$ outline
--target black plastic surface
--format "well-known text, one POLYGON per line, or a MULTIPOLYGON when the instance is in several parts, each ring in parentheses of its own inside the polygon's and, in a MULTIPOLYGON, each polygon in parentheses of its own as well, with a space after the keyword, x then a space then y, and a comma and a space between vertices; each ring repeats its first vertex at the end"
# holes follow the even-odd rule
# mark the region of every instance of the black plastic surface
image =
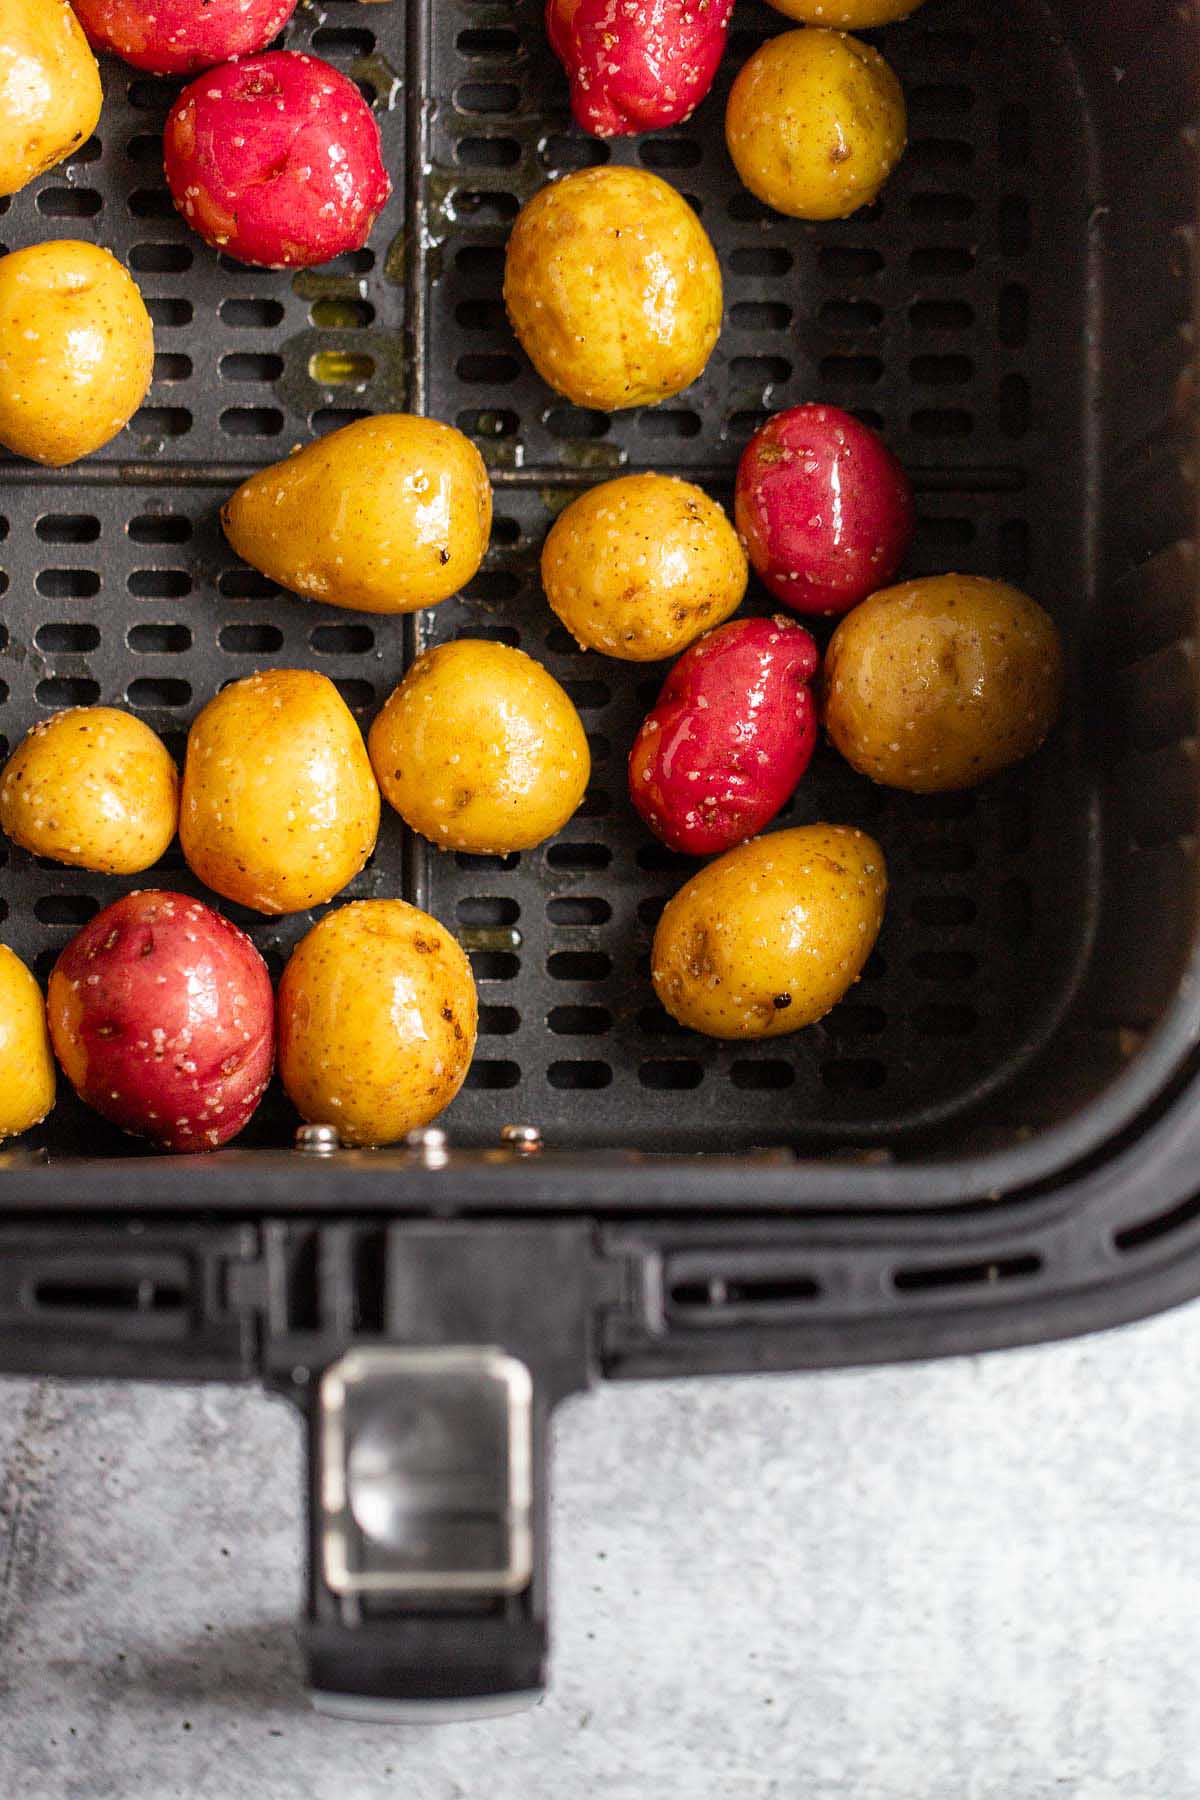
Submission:
MULTIPOLYGON (((365 723, 419 642, 484 631, 523 643, 569 684, 595 740, 596 776, 585 807, 555 844, 506 863, 438 856, 387 818, 375 859, 345 897, 408 892, 464 934, 480 977, 483 1035, 470 1082, 444 1122, 455 1144, 492 1145, 505 1120, 526 1118, 575 1156, 531 1172, 509 1162, 456 1161, 443 1178, 393 1156, 304 1163, 286 1152, 294 1116, 275 1094, 242 1141, 276 1155, 227 1154, 183 1169, 142 1153, 64 1096, 43 1135, 50 1151, 93 1161, 5 1167, 3 1193, 14 1210, 240 1209, 252 1221, 288 1211, 573 1208, 586 1213, 878 1210, 987 1202, 1093 1156, 1148 1103, 1195 1042, 1194 498, 1187 328, 1192 316, 1196 19, 1191 5, 982 7, 940 0, 878 39, 906 82, 912 147, 879 207, 819 228, 769 215, 737 185, 720 141, 723 91, 755 41, 784 25, 765 5, 742 4, 719 88, 684 129, 606 149, 569 126, 563 78, 544 47, 539 0, 418 6, 302 6, 288 39, 350 67, 375 93, 398 191, 368 250, 331 270, 292 277, 228 265, 195 240, 167 204, 154 146, 173 89, 108 63, 100 140, 7 205, 0 230, 10 247, 61 231, 108 243, 132 263, 157 316, 159 368, 147 409, 102 456, 58 474, 2 463, 4 728, 11 742, 49 707, 92 698, 127 702, 180 744, 189 718, 225 679, 298 661, 328 670, 365 723), (677 1033, 653 1003, 645 960, 656 911, 693 865, 668 857, 634 820, 622 792, 625 747, 661 673, 578 654, 555 627, 536 583, 540 537, 569 492, 624 465, 689 470, 726 499, 739 448, 764 411, 815 395, 852 405, 882 425, 915 474, 922 521, 912 569, 956 566, 1026 582, 1067 632, 1074 672, 1071 718, 1034 763, 976 794, 929 801, 881 794, 823 752, 782 824, 822 815, 861 822, 885 841, 895 885, 881 951, 849 1000, 811 1033, 738 1049, 677 1033), (511 340, 500 303, 501 248, 515 208, 543 179, 608 155, 657 169, 697 203, 727 275, 726 331, 702 382, 667 407, 605 419, 572 411, 538 384, 511 340), (464 596, 411 625, 301 603, 236 564, 215 523, 218 503, 246 470, 359 412, 406 404, 427 408, 475 433, 494 468, 497 523, 486 567, 464 596), (807 1153, 850 1148, 875 1160, 687 1162, 687 1152, 787 1145, 807 1153), (594 1157, 601 1146, 682 1152, 672 1163, 594 1157)), ((4 937, 43 971, 74 927, 127 884, 37 863, 12 849, 0 881, 4 937)), ((277 967, 311 915, 262 922, 231 908, 277 967)), ((195 890, 175 851, 150 879, 195 890)), ((1124 1213, 1138 1214, 1136 1158, 1124 1164, 1124 1213)), ((1026 1318, 1052 1290, 1027 1288, 1026 1318)), ((896 1292, 874 1322, 882 1345, 896 1292)))

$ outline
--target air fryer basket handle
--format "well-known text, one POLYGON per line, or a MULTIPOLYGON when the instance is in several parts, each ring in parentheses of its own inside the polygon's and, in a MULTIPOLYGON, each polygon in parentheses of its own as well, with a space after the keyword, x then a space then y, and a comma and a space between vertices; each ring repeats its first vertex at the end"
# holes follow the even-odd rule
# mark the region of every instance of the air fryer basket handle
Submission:
MULTIPOLYGON (((416 1718, 506 1710, 536 1696, 544 1684, 547 1644, 546 1476, 549 1417, 558 1399, 587 1385, 591 1366, 591 1244, 584 1228, 510 1225, 396 1225, 386 1233, 383 1331, 370 1339, 342 1341, 286 1379, 288 1343, 270 1348, 278 1382, 302 1402, 308 1426, 309 1494, 307 1610, 303 1630, 310 1684, 319 1707, 357 1717, 416 1718)), ((337 1306, 338 1317, 353 1318, 354 1308, 337 1306)))

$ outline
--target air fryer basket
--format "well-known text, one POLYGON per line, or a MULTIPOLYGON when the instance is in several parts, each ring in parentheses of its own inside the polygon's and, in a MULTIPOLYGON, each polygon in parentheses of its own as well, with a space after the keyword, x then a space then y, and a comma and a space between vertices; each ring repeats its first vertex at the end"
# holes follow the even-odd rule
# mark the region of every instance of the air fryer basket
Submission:
MULTIPOLYGON (((38 1142, 3 1156, 0 1353, 7 1368, 266 1377, 302 1400, 350 1344, 495 1343, 535 1371, 534 1452, 551 1402, 600 1367, 610 1373, 819 1364, 1014 1341, 1116 1320, 1198 1290, 1191 1057, 1198 1032, 1194 414, 1197 9, 1173 0, 929 0, 910 22, 877 34, 909 97, 911 147, 881 202, 845 221, 815 226, 780 218, 740 188, 722 145, 723 95, 750 48, 787 22, 756 0, 741 0, 717 89, 684 128, 606 146, 570 125, 563 75, 545 47, 541 0, 304 1, 285 39, 347 68, 375 102, 397 191, 367 250, 297 277, 247 269, 207 251, 175 215, 161 177, 161 121, 177 87, 108 62, 99 139, 1 208, 6 247, 72 234, 107 244, 133 268, 156 320, 156 384, 128 431, 84 465, 53 473, 10 461, 0 467, 4 728, 11 743, 49 709, 90 699, 128 704, 181 750, 188 719, 222 683, 262 667, 310 664, 331 674, 364 725, 421 644, 490 634, 541 657, 580 706, 593 746, 595 779, 580 813, 549 846, 507 859, 441 855, 386 818, 375 857, 344 897, 406 894, 461 932, 480 984, 482 1038, 468 1084, 443 1121, 450 1150, 299 1155, 288 1105, 274 1093, 236 1150, 175 1162, 136 1149, 64 1094, 38 1142), (728 500, 739 449, 769 411, 819 396, 879 424, 915 479, 921 518, 911 572, 955 568, 1013 579, 1047 604, 1066 636, 1072 669, 1068 719, 1035 760, 971 794, 919 797, 877 790, 823 751, 779 823, 825 818, 864 825, 883 841, 894 883, 883 937, 862 981, 820 1027, 764 1045, 722 1045, 679 1030, 652 999, 647 950, 661 905, 692 869, 642 829, 624 798, 624 754, 662 674, 579 653, 541 598, 536 559, 548 523, 573 492, 624 467, 676 470, 728 500), (725 331, 703 379, 665 406, 608 417, 569 406, 539 383, 513 341, 500 297, 504 239, 520 203, 555 174, 608 159, 656 169, 689 196, 718 249, 726 284, 725 331), (496 485, 496 524, 485 568, 461 597, 414 621, 360 616, 297 601, 238 563, 221 538, 216 507, 243 474, 351 417, 404 405, 459 424, 484 450, 496 485), (547 1149, 529 1158, 498 1146, 509 1121, 538 1125, 547 1149)), ((464 1628, 360 1603, 356 1626, 322 1581, 320 1495, 314 1496, 313 1644, 319 1682, 373 1694, 461 1691, 449 1669, 464 1628)), ((73 929, 128 885, 8 851, 0 886, 4 938, 44 974, 73 929)), ((541 1562, 529 1591, 482 1632, 480 1692, 537 1682, 545 1626, 541 1562)), ((314 914, 267 921, 227 906, 277 969, 314 914)), ((151 879, 199 892, 174 849, 151 879)))

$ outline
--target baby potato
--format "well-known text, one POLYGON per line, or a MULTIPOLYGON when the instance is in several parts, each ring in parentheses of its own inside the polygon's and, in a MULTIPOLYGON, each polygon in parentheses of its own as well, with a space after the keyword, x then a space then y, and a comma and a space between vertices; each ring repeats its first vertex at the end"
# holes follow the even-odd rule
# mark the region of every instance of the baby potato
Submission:
POLYGON ((60 162, 92 134, 101 113, 102 93, 98 64, 68 0, 5 0, 0 10, 0 196, 12 195, 37 176, 60 162))
POLYGON ((372 764, 385 797, 411 827, 442 848, 498 855, 531 847, 559 831, 580 804, 590 775, 590 751, 580 717, 565 691, 543 666, 517 649, 487 640, 460 639, 429 650, 419 656, 372 725, 368 741, 372 764))
POLYGON ((818 824, 781 831, 737 847, 700 870, 667 904, 656 931, 652 953, 652 979, 659 1001, 676 1020, 690 1028, 721 1039, 763 1039, 789 1034, 822 1019, 858 978, 880 932, 887 886, 883 851, 870 837, 853 827, 818 824))
POLYGON ((920 793, 971 787, 1038 749, 1060 711, 1064 678, 1062 645, 1054 623, 1037 603, 1008 584, 979 577, 953 574, 907 582, 875 594, 842 619, 830 643, 825 664, 825 723, 833 743, 857 770, 884 785, 920 793))
POLYGON ((547 537, 541 560, 542 580, 550 606, 582 647, 600 650, 626 661, 655 661, 677 654, 705 631, 727 619, 742 602, 748 579, 748 561, 734 529, 721 507, 694 484, 672 476, 644 472, 612 480, 584 492, 561 512, 547 537))
POLYGON ((42 992, 32 973, 10 948, 0 944, 0 1139, 17 1135, 39 1123, 53 1107, 56 1091, 55 1067, 42 992))
POLYGON ((718 339, 722 313, 721 275, 715 252, 695 212, 669 184, 646 171, 624 167, 593 167, 572 173, 544 187, 520 210, 505 253, 504 298, 513 330, 540 376, 576 405, 610 411, 658 402, 687 388, 701 374, 718 339))
POLYGON ((458 430, 433 419, 409 414, 383 414, 352 422, 248 478, 221 509, 226 537, 239 556, 280 585, 307 597, 366 612, 396 614, 434 606, 458 591, 477 571, 488 543, 492 514, 491 487, 483 461, 472 443, 458 430))
POLYGON ((924 0, 769 0, 769 4, 790 19, 801 23, 851 31, 874 28, 907 18, 922 4, 924 0))
POLYGON ((900 82, 876 49, 841 32, 813 28, 784 33, 763 43, 745 63, 730 91, 726 114, 727 147, 743 182, 758 198, 784 214, 810 220, 843 219, 874 200, 902 155, 906 140, 906 110, 900 82))
POLYGON ((196 875, 217 893, 268 915, 305 909, 331 899, 362 869, 375 845, 381 801, 358 725, 329 678, 307 670, 280 669, 250 676, 225 688, 199 713, 189 733, 181 800, 180 839, 185 858, 196 875))
POLYGON ((35 726, 20 743, 0 775, 0 830, 31 853, 69 865, 112 874, 133 874, 151 867, 167 849, 177 829, 179 780, 174 762, 161 740, 143 721, 113 707, 93 706, 68 709, 35 726))
POLYGON ((138 288, 123 266, 106 249, 78 241, 57 239, 0 256, 0 444, 43 465, 62 466, 101 448, 121 431, 143 401, 153 373, 153 326, 138 288))
POLYGON ((284 970, 278 989, 279 1069, 286 1092, 305 1120, 337 1125, 345 1144, 387 1144, 431 1120, 455 1097, 468 1071, 476 1042, 477 996, 469 960, 451 934, 434 918, 402 900, 373 900, 349 904, 327 915, 301 939, 284 970))

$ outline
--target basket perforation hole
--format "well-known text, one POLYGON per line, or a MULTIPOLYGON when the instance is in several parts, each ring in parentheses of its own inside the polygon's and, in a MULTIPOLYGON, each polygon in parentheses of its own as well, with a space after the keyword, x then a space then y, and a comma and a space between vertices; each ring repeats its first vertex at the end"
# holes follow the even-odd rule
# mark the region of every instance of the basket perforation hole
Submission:
POLYGON ((266 622, 239 622, 222 626, 217 642, 222 650, 234 654, 272 654, 281 649, 284 641, 282 632, 276 625, 266 622))
POLYGON ((612 1025, 612 1014, 607 1008, 598 1006, 565 1005, 552 1008, 547 1015, 547 1025, 553 1034, 565 1036, 597 1036, 606 1033, 612 1025))
POLYGON ((473 950, 468 953, 476 981, 508 981, 516 978, 520 968, 520 958, 514 953, 496 950, 473 950))
POLYGON ((703 154, 702 145, 694 139, 686 137, 671 137, 663 135, 644 140, 637 145, 639 159, 644 166, 654 169, 674 169, 693 168, 701 162, 703 154))
POLYGON ((641 1086, 653 1091, 689 1091, 700 1087, 704 1077, 704 1066, 693 1058, 653 1059, 639 1064, 638 1079, 641 1086))
POLYGON ((998 335, 1002 344, 1007 348, 1020 348, 1028 342, 1030 323, 1030 306, 1028 290, 1023 285, 1010 283, 1001 290, 998 309, 998 335))
POLYGON ((1001 523, 998 535, 999 562, 1001 575, 1007 580, 1020 583, 1028 576, 1030 568, 1031 536, 1028 522, 1022 519, 1011 519, 1001 523))
POLYGON ((181 273, 190 268, 194 261, 194 253, 188 244, 173 242, 141 242, 132 246, 129 253, 129 266, 136 272, 150 274, 181 273))
POLYGON ((700 415, 691 409, 657 409, 644 411, 638 415, 640 426, 647 436, 660 440, 672 440, 689 439, 699 436, 702 426, 700 415))
POLYGON ((846 355, 840 354, 823 357, 820 364, 820 379, 824 385, 844 392, 857 388, 876 385, 883 378, 884 366, 880 358, 869 355, 846 355))
POLYGON ((480 1036, 504 1036, 516 1034, 520 1027, 520 1014, 515 1007, 483 1004, 479 1006, 478 1021, 478 1028, 480 1036))
POLYGON ((476 873, 510 871, 518 866, 520 859, 520 852, 510 852, 503 855, 488 855, 465 852, 454 852, 455 862, 461 870, 476 873))
POLYGON ((611 159, 610 145, 602 140, 580 136, 570 137, 556 135, 546 139, 539 147, 539 158, 545 168, 557 174, 605 164, 611 159))
POLYGON ((959 982, 972 979, 978 970, 978 960, 971 952, 964 950, 925 950, 914 954, 910 960, 910 968, 920 979, 937 982, 959 982))
POLYGON ((194 310, 191 302, 180 297, 171 296, 163 297, 143 296, 148 311, 156 328, 180 328, 192 323, 194 310))
POLYGON ((130 212, 135 218, 170 219, 175 218, 175 208, 169 190, 164 187, 136 189, 128 195, 127 204, 130 212))
POLYGON ((970 384, 974 374, 974 365, 971 359, 964 355, 924 355, 911 359, 910 368, 912 380, 919 385, 940 387, 970 384))
MULTIPOLYGON (((60 675, 44 679, 37 684, 34 696, 40 705, 51 708, 94 704, 100 697, 100 684, 91 678, 60 675)), ((0 683, 5 700, 8 693, 7 684, 0 683)))
POLYGON ((967 331, 971 329, 975 320, 974 308, 967 301, 954 299, 935 299, 915 302, 909 309, 909 320, 915 332, 927 332, 967 331))
POLYGON ((100 632, 98 627, 89 623, 47 622, 37 629, 34 640, 37 648, 49 654, 83 654, 95 649, 100 644, 100 632))
POLYGON ((158 133, 139 132, 133 135, 126 143, 125 152, 126 157, 135 163, 142 163, 150 165, 161 172, 163 156, 162 136, 158 133))
POLYGON ((131 626, 126 635, 126 643, 131 650, 139 654, 182 654, 192 647, 192 634, 190 628, 185 625, 176 623, 146 623, 131 626))
POLYGON ((736 329, 755 333, 784 330, 788 327, 794 316, 794 307, 782 301, 740 301, 731 306, 729 316, 731 325, 736 329))
POLYGON ((100 588, 100 575, 93 570, 72 568, 45 568, 37 574, 35 582, 38 593, 48 599, 83 599, 95 596, 100 588))
POLYGON ((1029 108, 1022 103, 1010 102, 1001 107, 998 118, 997 134, 999 158, 1003 167, 1010 169, 1024 167, 1030 161, 1032 138, 1032 124, 1029 108))
POLYGON ((884 257, 880 251, 867 246, 831 245, 822 246, 818 256, 819 269, 826 278, 834 282, 852 281, 868 279, 879 273, 884 267, 884 257))
POLYGON ((478 226, 491 226, 504 225, 514 219, 519 209, 517 197, 504 191, 475 188, 456 189, 446 202, 449 215, 458 222, 478 226))
POLYGON ((996 897, 997 928, 1007 941, 1017 944, 1029 941, 1033 934, 1033 893, 1028 883, 1018 878, 1011 878, 1000 885, 996 897))
POLYGON ((474 298, 459 302, 455 311, 456 323, 465 330, 494 332, 506 329, 507 319, 503 302, 498 299, 474 298))
POLYGON ((494 135, 462 138, 455 144, 455 159, 461 166, 472 167, 507 168, 515 166, 521 160, 522 148, 518 139, 494 135))
POLYGON ((371 651, 375 644, 375 633, 373 628, 364 624, 344 624, 315 626, 309 633, 309 642, 314 651, 322 655, 360 655, 371 651))
POLYGON ((516 84, 503 82, 468 82, 460 85, 454 96, 454 102, 460 112, 470 115, 510 115, 516 112, 520 101, 520 89, 516 84))
POLYGON ((333 683, 347 706, 351 712, 361 712, 374 704, 376 696, 374 684, 361 678, 333 676, 333 683))
POLYGON ((918 280, 957 279, 970 273, 974 268, 976 259, 973 251, 966 247, 947 245, 934 245, 917 248, 910 253, 909 266, 912 276, 918 280))
POLYGON ((276 380, 283 372, 283 358, 275 354, 264 352, 232 352, 221 357, 217 366, 221 380, 235 382, 264 382, 276 380))
POLYGON ((70 543, 81 544, 94 542, 100 537, 101 526, 98 518, 89 514, 46 514, 37 520, 35 529, 38 538, 47 542, 59 544, 70 543))
POLYGON ((192 699, 193 691, 191 683, 181 677, 138 677, 127 686, 126 695, 129 704, 139 709, 178 708, 188 705, 192 699))
POLYGON ((572 406, 562 406, 548 410, 545 416, 546 427, 552 436, 563 440, 598 439, 608 434, 611 424, 610 416, 600 411, 572 406))
POLYGON ((131 430, 154 439, 165 439, 186 435, 192 427, 192 413, 188 408, 153 406, 140 408, 131 422, 131 430))
POLYGON ((455 367, 459 379, 469 384, 500 384, 509 383, 516 379, 521 369, 520 360, 514 355, 504 352, 468 352, 458 357, 455 367))
POLYGON ((916 436, 932 439, 961 439, 971 435, 974 428, 974 415, 965 408, 931 408, 915 410, 910 419, 911 429, 916 436))
POLYGON ((975 1008, 966 1004, 941 1003, 924 1005, 916 1009, 913 1015, 913 1024, 919 1035, 937 1038, 953 1038, 969 1036, 976 1028, 979 1021, 975 1008))
POLYGON ((1022 195, 1007 195, 1001 199, 998 217, 998 234, 1000 251, 1004 256, 1023 256, 1030 248, 1032 232, 1031 208, 1028 200, 1022 195))
POLYGON ((39 191, 36 198, 37 209, 43 216, 55 218, 93 218, 100 212, 102 204, 101 194, 93 188, 55 187, 39 191))
POLYGON ((484 1090, 508 1090, 518 1086, 521 1079, 520 1065, 512 1060, 483 1058, 476 1056, 471 1065, 464 1084, 467 1089, 484 1090))
POLYGON ((34 916, 43 924, 78 927, 83 925, 100 910, 100 901, 86 894, 53 894, 39 897, 34 903, 34 916))
POLYGON ((598 896, 579 896, 572 895, 553 898, 547 902, 546 913, 551 923, 562 926, 593 926, 605 924, 612 918, 612 907, 608 901, 598 896))
POLYGON ((563 1090, 595 1090, 608 1087, 613 1082, 613 1070, 609 1064, 600 1060, 564 1059, 550 1064, 547 1070, 547 1080, 553 1088, 563 1090))
POLYGON ((574 982, 592 982, 605 979, 612 971, 612 961, 607 953, 593 949, 577 950, 556 950, 547 957, 547 972, 553 979, 574 982))
POLYGON ((1030 385, 1022 375, 1012 373, 1002 378, 997 391, 996 418, 1001 431, 1008 437, 1017 438, 1027 435, 1032 423, 1032 395, 1030 385))
POLYGON ((561 685, 579 711, 594 710, 607 706, 612 698, 612 690, 605 682, 595 679, 580 679, 564 678, 561 685))
POLYGON ((146 544, 178 544, 186 542, 191 538, 193 528, 191 520, 182 515, 170 513, 148 513, 138 515, 129 521, 127 528, 128 534, 135 542, 146 544))
POLYGON ((511 925, 520 917, 520 904, 512 897, 496 895, 467 896, 459 900, 456 908, 457 918, 464 926, 479 927, 501 927, 511 925))
POLYGON ((154 357, 153 368, 153 379, 155 383, 174 383, 190 379, 193 372, 193 363, 191 357, 183 353, 159 351, 154 357))
POLYGON ((795 1067, 790 1063, 779 1059, 764 1059, 758 1060, 740 1060, 732 1062, 729 1072, 731 1083, 736 1088, 748 1091, 780 1091, 793 1085, 796 1077, 795 1067))
POLYGON ((329 58, 346 57, 360 57, 370 55, 376 47, 376 34, 368 29, 322 26, 313 31, 311 42, 313 50, 318 54, 329 58))
POLYGON ((464 598, 492 605, 510 600, 520 591, 521 583, 519 577, 508 569, 484 569, 476 575, 463 591, 464 598))
MULTIPOLYGON (((732 273, 741 276, 759 277, 783 275, 790 271, 794 262, 793 252, 783 247, 763 244, 737 247, 730 252, 729 265, 732 273)), ((882 258, 878 258, 878 266, 882 267, 882 258)))
POLYGON ((475 408, 459 411, 455 422, 459 430, 472 437, 495 441, 515 436, 519 427, 518 413, 510 409, 489 409, 475 408))
POLYGON ((256 296, 233 296, 221 301, 218 311, 221 322, 235 329, 272 329, 283 320, 285 308, 279 300, 256 296))
POLYGON ((309 314, 311 324, 316 328, 324 330, 360 330, 369 327, 374 321, 376 314, 374 305, 362 299, 325 298, 314 301, 310 307, 309 314))
POLYGON ((218 588, 225 597, 239 599, 260 599, 277 597, 281 591, 276 585, 257 571, 246 567, 239 567, 222 571, 218 578, 218 588))
POLYGON ((239 437, 275 437, 283 431, 284 416, 281 410, 271 407, 237 407, 224 410, 219 416, 220 429, 228 435, 239 437))
POLYGON ((550 845, 546 852, 546 860, 549 866, 556 869, 595 871, 608 867, 612 859, 612 851, 607 845, 596 843, 557 842, 550 845))
POLYGON ((822 1062, 820 1071, 823 1084, 833 1092, 867 1092, 879 1090, 885 1085, 887 1076, 886 1066, 880 1059, 866 1058, 835 1058, 822 1062))
POLYGON ((143 568, 132 570, 127 579, 127 586, 132 597, 140 599, 155 599, 180 598, 191 592, 192 578, 186 570, 171 568, 143 568))
POLYGON ((498 642, 514 648, 520 645, 521 634, 516 627, 511 626, 471 624, 458 629, 455 633, 456 640, 481 641, 498 642))
POLYGON ((830 1022, 838 1037, 878 1037, 887 1029, 888 1019, 884 1008, 843 1001, 832 1016, 830 1022))
POLYGON ((884 309, 873 301, 836 298, 823 303, 819 313, 819 322, 828 331, 838 333, 856 333, 879 330, 884 320, 884 309))
POLYGON ((783 356, 756 355, 734 357, 730 364, 730 374, 736 384, 758 389, 766 389, 789 380, 793 372, 793 363, 783 356))

